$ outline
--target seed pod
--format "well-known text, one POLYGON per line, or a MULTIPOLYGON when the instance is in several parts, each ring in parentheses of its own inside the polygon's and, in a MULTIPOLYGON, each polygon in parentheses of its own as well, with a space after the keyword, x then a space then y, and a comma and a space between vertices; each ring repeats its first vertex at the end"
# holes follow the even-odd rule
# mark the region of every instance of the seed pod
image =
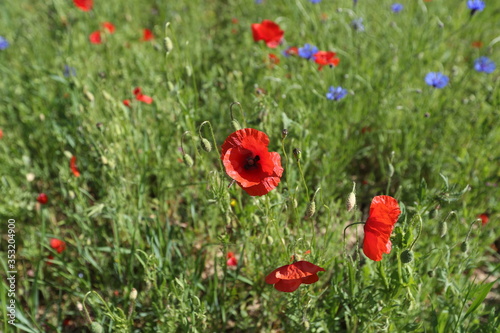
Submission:
POLYGON ((293 151, 293 153, 297 161, 300 161, 301 153, 301 152, 298 148, 294 148, 293 151))
POLYGON ((447 231, 447 222, 445 221, 441 221, 439 225, 439 229, 440 237, 442 238, 446 235, 447 231))
POLYGON ((469 250, 468 249, 469 246, 467 241, 465 241, 461 244, 460 249, 463 253, 465 253, 469 250))
POLYGON ((183 160, 186 166, 189 167, 189 168, 193 166, 194 162, 191 156, 187 154, 184 154, 183 156, 183 160))
POLYGON ((136 289, 134 288, 133 287, 129 295, 129 300, 133 301, 136 300, 138 293, 136 289))
POLYGON ((239 123, 236 119, 233 119, 231 122, 232 125, 235 130, 236 131, 241 129, 241 125, 239 123))
POLYGON ((402 262, 402 263, 406 264, 412 262, 414 258, 414 255, 412 251, 408 249, 406 250, 405 250, 401 253, 400 258, 402 262))
POLYGON ((91 325, 91 332, 94 333, 101 333, 103 332, 103 328, 100 324, 96 322, 92 322, 91 325))
POLYGON ((287 129, 283 129, 282 132, 282 139, 285 139, 286 138, 288 134, 288 130, 287 129))
POLYGON ((212 149, 211 143, 205 138, 201 138, 201 143, 200 143, 203 150, 207 151, 205 152, 210 152, 212 149))
POLYGON ((315 214, 316 206, 315 201, 310 201, 307 207, 305 215, 306 218, 310 218, 315 214))

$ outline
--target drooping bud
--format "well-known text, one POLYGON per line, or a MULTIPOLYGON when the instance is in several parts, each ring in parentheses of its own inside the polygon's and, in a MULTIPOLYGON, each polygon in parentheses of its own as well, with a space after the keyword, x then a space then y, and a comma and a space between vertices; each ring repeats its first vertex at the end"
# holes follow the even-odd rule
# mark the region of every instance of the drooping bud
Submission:
POLYGON ((103 328, 102 325, 101 325, 97 322, 92 322, 91 326, 90 329, 91 327, 91 332, 94 333, 101 333, 103 332, 103 328))
POLYGON ((310 201, 307 207, 305 215, 306 218, 310 218, 315 214, 316 206, 314 199, 311 201, 310 201))
POLYGON ((405 264, 409 263, 413 261, 414 257, 413 251, 407 249, 403 251, 400 256, 401 262, 405 264))
POLYGON ((190 155, 186 154, 183 155, 183 160, 185 165, 190 168, 191 167, 195 164, 194 163, 193 159, 190 155))
POLYGON ((441 238, 442 238, 446 235, 447 231, 447 224, 446 220, 442 221, 441 221, 439 225, 439 233, 441 238))
POLYGON ((208 139, 204 138, 201 138, 201 145, 202 149, 206 151, 207 152, 209 152, 213 149, 212 148, 211 144, 208 139))
POLYGON ((237 131, 241 129, 241 125, 239 123, 236 119, 233 119, 231 122, 232 125, 235 131, 237 131))
POLYGON ((294 148, 293 151, 293 153, 297 161, 300 161, 301 156, 301 152, 298 148, 294 148))
POLYGON ((355 188, 355 184, 353 181, 353 188, 351 192, 348 196, 346 202, 346 207, 348 212, 349 212, 354 208, 356 204, 355 188))
POLYGON ((167 54, 169 54, 173 49, 173 44, 170 38, 169 37, 165 37, 164 40, 164 47, 167 54))
POLYGON ((460 249, 463 253, 466 253, 467 252, 469 247, 468 242, 469 241, 465 241, 461 244, 460 249))

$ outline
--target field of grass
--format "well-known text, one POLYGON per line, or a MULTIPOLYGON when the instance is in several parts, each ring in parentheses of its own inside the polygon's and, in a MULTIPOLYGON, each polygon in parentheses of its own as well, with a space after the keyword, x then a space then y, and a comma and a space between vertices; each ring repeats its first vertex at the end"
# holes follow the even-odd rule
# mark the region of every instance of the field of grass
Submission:
POLYGON ((79 10, 71 0, 30 1, 20 0, 0 3, 0 89, 0 199, 1 235, 0 332, 151 332, 500 332, 500 256, 498 248, 500 208, 500 69, 488 73, 475 70, 475 60, 483 56, 500 63, 500 1, 486 0, 486 7, 471 14, 466 0, 404 0, 401 12, 391 11, 392 1, 348 0, 273 0, 111 1, 95 0, 91 11, 79 10), (251 196, 229 177, 221 160, 221 145, 237 127, 257 129, 269 135, 269 151, 280 153, 283 172, 279 186, 262 196, 251 196), (348 224, 367 221, 372 199, 380 194, 396 198, 402 211, 391 235, 392 251, 380 261, 370 260, 363 252, 364 226, 348 224), (280 292, 264 280, 274 269, 303 259, 323 268, 316 283, 301 285, 295 292, 280 292), (290 47, 302 48, 307 43, 337 54, 338 66, 319 68, 315 61, 283 53, 290 47), (273 20, 285 33, 276 49, 253 39, 251 25, 273 20), (439 71, 450 79, 442 89, 426 84, 426 74, 439 71), (348 90, 340 100, 327 99, 330 86, 348 90), (356 205, 349 212, 345 205, 355 183, 356 205), (88 36, 100 30, 101 43, 92 43, 88 36), (10 322, 12 299, 16 306, 14 326, 10 322), (17 272, 12 290, 9 271, 17 272), (8 251, 15 239, 15 255, 8 251), (15 219, 15 229, 7 227, 15 219))

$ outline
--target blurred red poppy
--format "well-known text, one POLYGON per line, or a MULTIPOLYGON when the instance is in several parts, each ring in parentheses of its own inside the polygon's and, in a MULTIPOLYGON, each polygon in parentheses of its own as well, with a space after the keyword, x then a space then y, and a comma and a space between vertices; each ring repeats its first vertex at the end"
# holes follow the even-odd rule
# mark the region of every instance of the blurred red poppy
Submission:
POLYGON ((3 131, 4 130, 0 129, 0 139, 4 138, 3 137, 3 131))
POLYGON ((145 95, 142 94, 142 90, 140 87, 136 87, 133 92, 137 100, 147 104, 151 104, 153 102, 153 98, 149 96, 145 95))
POLYGON ((237 266, 238 262, 237 258, 235 257, 233 252, 228 252, 227 257, 228 258, 226 264, 227 262, 227 266, 237 266))
POLYGON ((89 39, 91 43, 96 44, 100 44, 102 43, 101 32, 98 30, 93 32, 89 35, 89 39))
POLYGON ((281 42, 283 38, 284 31, 280 29, 279 25, 272 21, 268 20, 263 20, 261 24, 257 23, 251 25, 252 32, 254 41, 264 40, 267 46, 271 48, 276 48, 281 42))
POLYGON ((337 66, 339 64, 340 60, 340 59, 335 57, 336 53, 329 51, 319 51, 313 55, 315 62, 320 65, 319 66, 318 70, 322 70, 324 66, 328 65, 331 67, 337 66))
POLYGON ((280 61, 279 57, 272 53, 271 52, 268 56, 268 59, 271 65, 272 66, 276 65, 280 63, 280 61))
POLYGON ((80 176, 80 172, 76 164, 76 156, 72 156, 70 160, 70 168, 75 177, 79 177, 80 176))
POLYGON ((475 41, 471 43, 472 47, 477 48, 482 48, 483 46, 483 42, 481 41, 475 41))
POLYGON ((59 239, 54 238, 50 239, 50 246, 58 253, 62 253, 66 248, 66 243, 59 239))
POLYGON ((227 174, 233 179, 251 196, 261 196, 266 194, 278 185, 283 172, 281 165, 281 159, 279 153, 268 151, 269 138, 266 134, 255 129, 250 128, 246 128, 237 131, 228 136, 222 146, 221 158, 225 167, 227 174))
POLYGON ((489 221, 489 215, 485 213, 478 215, 478 218, 481 219, 482 224, 483 226, 487 224, 489 221))
POLYGON ((105 23, 102 23, 103 28, 109 32, 111 34, 113 34, 115 31, 115 27, 112 23, 108 22, 103 22, 105 23))
POLYGON ((284 54, 287 56, 294 55, 294 56, 298 55, 298 47, 290 47, 284 51, 284 54))
POLYGON ((154 36, 152 31, 148 29, 143 29, 143 36, 141 40, 144 41, 149 41, 154 39, 154 36))
POLYGON ((36 200, 41 204, 46 204, 48 201, 48 196, 44 193, 40 193, 37 198, 36 200))
POLYGON ((123 104, 128 107, 131 107, 131 101, 129 99, 125 99, 124 101, 123 99, 123 104))
POLYGON ((364 226, 364 230, 365 234, 363 244, 363 253, 369 258, 375 261, 380 261, 382 258, 382 253, 390 253, 392 245, 390 238, 393 228, 397 221, 401 212, 397 200, 389 196, 382 195, 374 197, 371 204, 369 216, 364 226))
POLYGON ((307 261, 299 261, 292 264, 283 266, 276 269, 264 278, 267 284, 273 284, 275 289, 284 292, 293 292, 302 284, 311 284, 318 281, 319 279, 317 272, 326 270, 307 261))
POLYGON ((83 11, 89 11, 92 9, 93 5, 93 0, 73 0, 74 5, 83 11))

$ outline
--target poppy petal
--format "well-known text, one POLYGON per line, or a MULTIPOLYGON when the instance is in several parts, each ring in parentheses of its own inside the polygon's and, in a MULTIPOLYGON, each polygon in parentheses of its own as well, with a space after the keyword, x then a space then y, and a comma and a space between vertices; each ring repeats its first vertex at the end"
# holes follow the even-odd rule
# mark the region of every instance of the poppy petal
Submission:
POLYGON ((301 284, 302 283, 300 279, 296 279, 294 280, 281 280, 274 285, 274 288, 279 291, 286 292, 292 292, 296 290, 301 284))
POLYGON ((271 284, 275 284, 280 281, 280 279, 276 277, 276 274, 282 267, 276 269, 266 276, 265 281, 266 283, 271 284))
POLYGON ((317 274, 314 274, 307 277, 303 278, 302 278, 301 282, 304 284, 311 284, 316 282, 320 279, 319 278, 317 274))
POLYGON ((369 258, 374 261, 378 261, 382 260, 382 251, 379 247, 379 237, 374 233, 365 231, 365 233, 363 243, 363 251, 365 255, 369 258))
POLYGON ((89 11, 92 9, 93 5, 93 0, 73 0, 73 2, 77 8, 81 9, 83 11, 89 11))

